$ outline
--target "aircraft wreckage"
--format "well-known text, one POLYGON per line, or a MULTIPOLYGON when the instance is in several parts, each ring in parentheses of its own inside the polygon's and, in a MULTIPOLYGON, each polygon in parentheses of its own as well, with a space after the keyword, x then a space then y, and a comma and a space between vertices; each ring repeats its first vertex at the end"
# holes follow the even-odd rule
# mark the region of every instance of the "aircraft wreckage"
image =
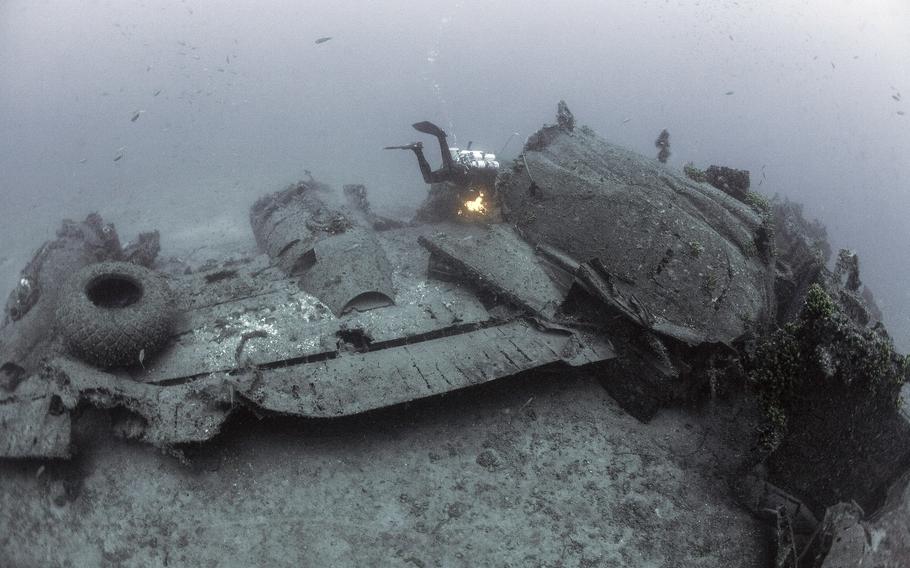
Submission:
POLYGON ((65 221, 55 239, 38 249, 9 299, 1 339, 0 457, 69 457, 71 413, 82 404, 114 409, 132 437, 163 447, 212 439, 232 410, 242 405, 257 412, 324 418, 346 416, 436 395, 548 366, 576 369, 596 366, 605 377, 635 373, 643 378, 607 387, 635 413, 646 417, 673 391, 685 369, 674 368, 674 353, 706 344, 725 346, 744 333, 744 322, 766 319, 771 284, 760 247, 761 218, 748 206, 707 185, 696 183, 637 155, 610 146, 592 134, 563 125, 546 127, 529 139, 521 163, 498 177, 491 207, 461 208, 445 221, 421 224, 397 222, 372 213, 364 186, 346 186, 342 196, 312 179, 258 199, 249 213, 260 256, 211 263, 193 271, 179 262, 158 260, 158 233, 142 234, 134 244, 122 247, 114 227, 93 214, 82 222, 65 221), (573 172, 545 168, 550 153, 582 148, 573 172))
MULTIPOLYGON (((0 408, 4 433, 1 453, 7 456, 68 456, 70 412, 81 403, 127 410, 140 424, 136 437, 160 446, 207 440, 215 435, 231 410, 242 403, 260 411, 312 417, 340 417, 443 393, 555 363, 577 367, 602 362, 615 356, 607 337, 555 322, 551 317, 563 297, 534 258, 534 250, 506 226, 454 225, 443 227, 401 227, 376 233, 350 211, 323 204, 323 189, 315 184, 301 184, 258 203, 253 214, 255 233, 266 254, 195 273, 166 275, 123 261, 95 262, 77 270, 95 245, 97 223, 70 224, 58 240, 41 249, 35 270, 21 280, 42 291, 32 306, 6 325, 3 348, 7 383, 20 381, 0 408), (53 289, 55 277, 63 265, 76 272, 63 287, 53 289), (446 281, 449 271, 474 274, 475 282, 446 281), (431 268, 424 276, 417 268, 431 268)), ((102 257, 122 257, 104 246, 102 257)))

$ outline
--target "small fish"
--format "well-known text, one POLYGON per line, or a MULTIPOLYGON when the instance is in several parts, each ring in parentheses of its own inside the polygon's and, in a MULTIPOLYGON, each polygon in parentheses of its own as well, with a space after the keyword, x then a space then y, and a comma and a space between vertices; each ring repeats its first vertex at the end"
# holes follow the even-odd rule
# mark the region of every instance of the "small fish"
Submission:
POLYGON ((731 41, 734 41, 734 39, 731 33, 729 36, 728 36, 731 41))
POLYGON ((138 358, 141 367, 144 369, 145 350, 144 348, 140 350, 138 358))
POLYGON ((131 117, 131 122, 136 122, 140 116, 140 115, 146 111, 143 110, 136 110, 131 117))
POLYGON ((83 158, 79 160, 80 165, 81 164, 83 164, 87 162, 87 158, 83 158))
POLYGON ((325 37, 321 37, 315 40, 315 44, 321 44, 326 42, 332 39, 332 37, 331 36, 327 36, 325 37))
POLYGON ((899 92, 897 93, 892 95, 892 98, 896 101, 901 101, 901 96, 899 92))
POLYGON ((230 56, 226 56, 225 58, 225 62, 226 64, 230 64, 230 56))
POLYGON ((113 159, 114 162, 118 162, 120 160, 124 157, 124 154, 122 153, 118 153, 113 159))
POLYGON ((733 95, 734 93, 734 91, 728 91, 724 94, 728 96, 730 95, 733 95))
POLYGON ((625 124, 631 121, 633 119, 629 118, 625 118, 622 122, 622 124, 625 124))
POLYGON ((902 110, 899 110, 895 113, 900 116, 904 116, 905 114, 906 113, 902 110))
POLYGON ((831 62, 831 65, 832 69, 836 69, 836 67, 834 63, 835 62, 831 62))
POLYGON ((162 91, 162 89, 158 89, 153 93, 153 97, 157 97, 162 91))

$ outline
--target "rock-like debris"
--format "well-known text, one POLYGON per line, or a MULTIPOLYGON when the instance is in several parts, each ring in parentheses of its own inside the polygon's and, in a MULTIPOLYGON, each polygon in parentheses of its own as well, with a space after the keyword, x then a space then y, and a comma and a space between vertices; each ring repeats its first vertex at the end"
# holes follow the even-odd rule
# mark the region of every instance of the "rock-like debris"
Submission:
POLYGON ((136 241, 125 246, 120 257, 124 261, 150 268, 154 263, 160 251, 160 234, 156 229, 155 231, 140 233, 137 237, 136 241))
POLYGON ((695 167, 693 163, 689 162, 690 163, 685 164, 683 170, 684 174, 690 179, 696 182, 703 183, 707 181, 707 177, 705 171, 702 170, 695 167))
POLYGON ((663 129, 656 140, 655 145, 659 150, 657 158, 661 163, 666 163, 671 155, 670 149, 669 132, 665 129, 663 129))
POLYGON ((735 198, 745 202, 747 201, 750 184, 750 178, 749 171, 713 165, 704 172, 705 181, 735 198))
POLYGON ((809 287, 819 279, 832 254, 826 229, 821 223, 806 218, 801 204, 784 199, 774 201, 771 210, 773 225, 775 253, 775 280, 776 322, 779 327, 798 317, 802 309, 802 305, 809 287))
POLYGON ((862 284, 859 275, 859 258, 857 252, 850 250, 844 249, 839 252, 835 268, 834 275, 842 287, 852 292, 857 292, 862 284))
POLYGON ((906 359, 895 352, 891 340, 876 329, 867 328, 850 319, 821 284, 815 283, 809 288, 801 315, 765 339, 750 359, 750 376, 765 408, 769 421, 765 442, 771 452, 768 461, 771 480, 790 489, 817 511, 841 501, 855 500, 870 510, 882 501, 885 489, 910 463, 910 427, 898 412, 898 396, 910 370, 906 359))
POLYGON ((557 107, 557 125, 561 128, 570 132, 574 131, 575 125, 575 118, 564 100, 560 100, 557 107))
POLYGON ((896 352, 888 334, 874 315, 881 312, 860 289, 859 260, 853 251, 841 251, 835 271, 826 268, 832 252, 823 225, 806 219, 800 206, 788 201, 775 200, 773 207, 777 258, 775 265, 776 329, 758 341, 756 350, 743 353, 752 382, 769 418, 765 432, 769 479, 797 495, 818 513, 840 501, 855 501, 870 511, 884 499, 884 491, 910 464, 910 427, 900 412, 898 401, 902 385, 910 378, 908 359, 896 352))
POLYGON ((842 502, 827 509, 820 531, 814 561, 823 568, 837 568, 843 566, 903 566, 910 555, 910 517, 907 513, 910 502, 910 471, 895 482, 889 490, 885 503, 877 510, 872 518, 867 517, 862 508, 854 502, 842 502))

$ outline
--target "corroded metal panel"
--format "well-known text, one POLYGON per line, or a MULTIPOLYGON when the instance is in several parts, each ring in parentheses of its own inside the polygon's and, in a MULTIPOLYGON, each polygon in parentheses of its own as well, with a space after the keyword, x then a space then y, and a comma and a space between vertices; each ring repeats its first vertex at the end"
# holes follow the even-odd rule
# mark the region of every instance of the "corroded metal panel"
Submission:
POLYGON ((509 226, 499 225, 449 225, 442 231, 420 238, 420 243, 432 253, 433 259, 449 267, 452 272, 449 276, 499 296, 512 304, 545 317, 551 317, 564 296, 537 261, 534 249, 524 241, 509 226))
POLYGON ((363 353, 346 353, 314 363, 291 366, 261 373, 257 378, 240 387, 241 394, 262 408, 277 412, 317 417, 330 417, 348 415, 435 395, 513 375, 534 368, 571 359, 583 364, 612 357, 613 351, 605 341, 593 347, 578 343, 574 334, 557 329, 543 329, 523 320, 476 329, 455 335, 363 353))

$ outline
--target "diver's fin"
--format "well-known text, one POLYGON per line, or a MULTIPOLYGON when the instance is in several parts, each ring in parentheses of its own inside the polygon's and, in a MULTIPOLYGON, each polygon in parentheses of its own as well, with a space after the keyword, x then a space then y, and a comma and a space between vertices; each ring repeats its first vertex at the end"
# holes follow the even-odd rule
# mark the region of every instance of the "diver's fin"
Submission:
POLYGON ((446 132, 436 125, 428 121, 424 121, 413 124, 413 128, 420 132, 432 135, 438 137, 446 137, 446 132))
POLYGON ((408 145, 392 146, 385 147, 382 149, 392 149, 413 150, 418 150, 423 148, 422 142, 416 142, 408 145))

